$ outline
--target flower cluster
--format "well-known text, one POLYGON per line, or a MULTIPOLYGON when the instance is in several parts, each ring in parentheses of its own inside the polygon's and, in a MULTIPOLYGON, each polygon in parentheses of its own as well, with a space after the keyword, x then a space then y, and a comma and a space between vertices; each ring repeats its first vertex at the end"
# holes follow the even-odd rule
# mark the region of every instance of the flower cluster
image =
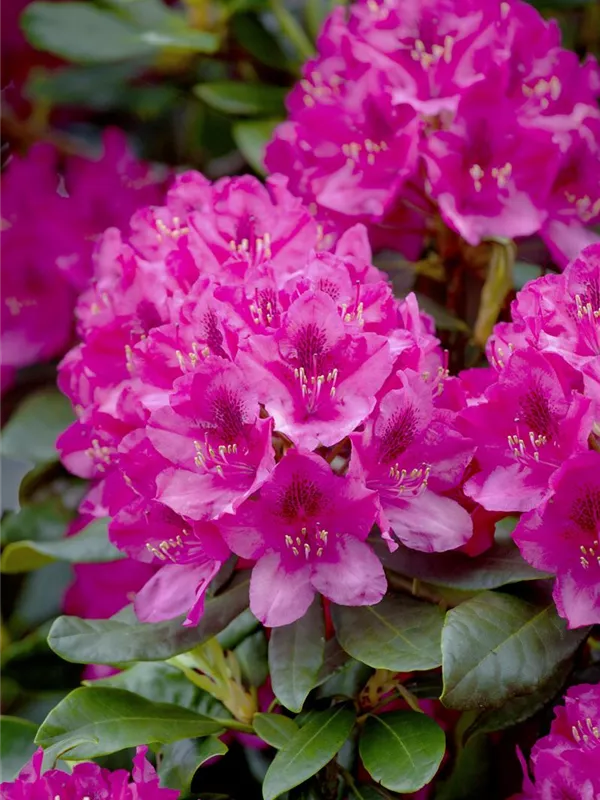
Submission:
POLYGON ((530 759, 534 778, 532 782, 523 763, 525 775, 523 791, 512 800, 543 800, 556 797, 575 798, 582 800, 593 800, 600 796, 600 685, 583 685, 571 687, 566 693, 564 706, 554 708, 555 715, 549 734, 538 741, 533 748, 530 759))
POLYGON ((557 575, 553 597, 560 613, 575 627, 600 622, 600 456, 598 444, 600 409, 600 245, 591 245, 559 275, 549 275, 528 283, 512 305, 513 323, 498 323, 487 347, 490 369, 468 371, 460 377, 469 397, 468 406, 460 415, 462 429, 479 445, 475 456, 480 470, 465 483, 465 493, 490 511, 524 512, 513 534, 524 558, 537 568, 557 575))
POLYGON ((401 0, 359 0, 348 9, 337 7, 329 18, 318 41, 318 56, 305 65, 302 79, 288 98, 289 119, 279 126, 267 151, 267 167, 290 176, 290 189, 313 206, 334 235, 359 221, 367 225, 373 246, 397 248, 410 258, 417 258, 425 237, 436 230, 439 218, 472 245, 490 237, 521 237, 539 233, 563 264, 595 237, 586 227, 600 220, 600 115, 596 101, 600 90, 600 72, 592 57, 581 66, 575 54, 561 48, 558 24, 544 21, 537 11, 520 0, 477 2, 470 0, 428 0, 418 3, 401 0))
POLYGON ((0 784, 0 794, 4 800, 56 800, 56 798, 106 798, 112 800, 177 800, 180 791, 160 787, 158 777, 155 770, 146 758, 147 747, 139 746, 133 761, 132 774, 122 769, 111 771, 91 762, 77 763, 70 774, 57 769, 43 770, 42 764, 44 752, 40 747, 21 771, 15 781, 0 784))
POLYGON ((58 152, 50 145, 36 144, 23 159, 13 155, 2 177, 3 206, 1 239, 3 296, 2 333, 2 385, 10 386, 16 369, 62 355, 71 344, 73 336, 73 311, 78 293, 86 286, 91 274, 91 257, 96 238, 110 225, 126 226, 132 213, 139 205, 159 201, 161 194, 157 180, 146 165, 137 161, 129 151, 124 135, 115 128, 104 133, 102 155, 97 161, 74 156, 66 159, 61 177, 58 152))
POLYGON ((339 604, 374 604, 387 590, 382 564, 365 541, 376 523, 391 547, 398 541, 425 552, 462 547, 473 535, 472 507, 455 499, 473 450, 471 440, 456 429, 460 392, 449 392, 444 357, 429 318, 420 314, 414 296, 398 302, 381 273, 372 266, 364 227, 356 226, 342 235, 334 251, 323 250, 323 235, 306 209, 287 191, 285 179, 274 176, 264 186, 252 177, 224 179, 212 185, 196 172, 177 177, 163 207, 143 208, 133 216, 128 240, 115 229, 107 230, 96 251, 94 285, 81 296, 77 309, 81 342, 61 364, 59 385, 72 401, 79 419, 58 440, 66 467, 95 482, 80 511, 111 518, 110 539, 131 557, 161 567, 136 595, 135 608, 141 621, 156 621, 185 614, 189 626, 200 620, 206 587, 231 552, 254 562, 250 591, 252 612, 267 626, 287 624, 303 615, 317 591, 339 604))

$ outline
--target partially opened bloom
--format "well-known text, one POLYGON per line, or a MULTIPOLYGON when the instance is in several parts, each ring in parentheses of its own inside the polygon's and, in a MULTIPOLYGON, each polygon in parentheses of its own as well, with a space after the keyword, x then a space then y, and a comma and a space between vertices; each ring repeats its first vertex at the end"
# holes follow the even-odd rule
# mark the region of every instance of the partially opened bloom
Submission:
POLYGON ((39 748, 14 781, 0 784, 0 792, 5 800, 54 800, 58 797, 67 799, 92 798, 111 800, 177 800, 180 794, 178 790, 161 788, 156 771, 146 758, 147 746, 139 746, 133 759, 133 768, 131 774, 126 770, 122 769, 111 771, 91 762, 79 763, 74 766, 70 774, 58 769, 42 770, 43 750, 39 748))
POLYGON ((512 800, 550 800, 554 798, 564 798, 568 800, 595 800, 600 794, 600 686, 583 684, 568 688, 563 705, 554 708, 555 716, 548 735, 538 740, 532 750, 530 761, 533 780, 529 777, 525 761, 521 758, 525 774, 522 794, 513 796, 512 800))
POLYGON ((270 478, 262 487, 258 498, 247 500, 233 519, 223 519, 222 533, 233 551, 247 558, 258 559, 251 576, 250 607, 260 621, 270 627, 288 624, 303 616, 317 591, 336 603, 344 605, 371 605, 382 599, 387 584, 380 561, 365 542, 376 517, 375 493, 366 488, 360 474, 353 468, 343 477, 336 475, 326 461, 317 455, 291 448, 276 466, 270 478))
POLYGON ((591 450, 567 460, 550 480, 550 495, 543 505, 522 517, 513 534, 514 539, 525 559, 538 569, 557 574, 553 595, 559 613, 568 620, 570 628, 600 623, 600 486, 600 454, 591 450))

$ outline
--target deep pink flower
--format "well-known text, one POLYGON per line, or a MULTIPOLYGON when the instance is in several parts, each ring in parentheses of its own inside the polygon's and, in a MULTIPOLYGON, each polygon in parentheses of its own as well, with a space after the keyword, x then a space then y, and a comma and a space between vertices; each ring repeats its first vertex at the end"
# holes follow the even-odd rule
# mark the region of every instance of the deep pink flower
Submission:
POLYGON ((569 621, 570 628, 600 623, 600 546, 600 453, 589 451, 568 459, 550 480, 550 495, 543 505, 523 516, 514 531, 513 537, 525 559, 539 569, 556 574, 556 580, 553 594, 559 613, 569 621))
POLYGON ((548 495, 550 477, 568 457, 587 449, 587 441, 593 425, 595 409, 590 399, 584 396, 582 376, 558 356, 529 349, 515 352, 495 382, 485 391, 482 402, 470 406, 461 413, 465 431, 477 444, 476 457, 481 470, 466 482, 465 492, 489 511, 526 511, 536 507, 548 495))
POLYGON ((221 532, 233 551, 246 558, 257 559, 251 578, 250 601, 252 611, 263 624, 270 627, 288 624, 303 616, 316 592, 341 605, 369 605, 379 602, 386 590, 386 581, 380 561, 365 542, 376 517, 375 493, 366 488, 359 470, 352 466, 345 477, 335 475, 325 460, 314 454, 291 448, 276 466, 257 499, 248 499, 233 518, 222 518, 221 532))
POLYGON ((388 375, 391 367, 391 357, 386 338, 372 333, 357 334, 344 322, 333 299, 323 291, 303 293, 291 306, 283 318, 280 330, 273 336, 250 336, 237 359, 248 380, 257 388, 258 397, 274 420, 275 429, 286 435, 298 446, 311 449, 319 445, 332 446, 354 430, 368 416, 375 403, 375 394, 388 375))
POLYGON ((427 384, 415 372, 398 373, 400 387, 384 395, 372 419, 367 422, 364 432, 352 434, 351 441, 365 474, 367 487, 378 493, 378 523, 393 548, 393 536, 406 546, 427 552, 450 550, 461 546, 471 537, 473 528, 469 513, 454 500, 444 496, 440 493, 457 486, 473 453, 472 443, 452 428, 452 415, 434 407, 431 385, 427 384))
POLYGON ((525 774, 522 794, 514 796, 511 800, 551 800, 558 797, 568 800, 595 800, 600 794, 600 770, 599 766, 600 746, 600 686, 583 684, 567 689, 564 706, 554 708, 555 716, 549 734, 537 741, 531 754, 532 781, 529 777, 524 759, 519 755, 525 774))
POLYGON ((0 784, 0 792, 5 800, 52 800, 59 798, 106 798, 112 800, 177 800, 180 791, 160 787, 158 777, 155 770, 146 758, 147 746, 139 746, 133 759, 132 773, 122 769, 111 771, 91 762, 79 763, 74 766, 70 774, 58 769, 42 770, 43 750, 39 748, 22 770, 15 781, 0 784))

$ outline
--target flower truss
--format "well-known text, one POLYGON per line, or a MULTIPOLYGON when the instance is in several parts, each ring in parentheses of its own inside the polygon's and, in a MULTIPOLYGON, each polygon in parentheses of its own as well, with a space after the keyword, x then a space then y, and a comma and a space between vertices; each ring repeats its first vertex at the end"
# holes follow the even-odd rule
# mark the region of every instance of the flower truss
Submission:
POLYGON ((302 78, 288 98, 289 119, 279 126, 266 154, 269 169, 289 175, 291 190, 312 205, 333 237, 357 222, 366 223, 374 247, 391 247, 417 259, 425 238, 435 232, 439 219, 473 246, 490 237, 513 238, 539 234, 562 265, 596 237, 588 227, 600 220, 600 115, 597 103, 600 81, 597 63, 591 57, 581 65, 575 54, 561 48, 558 24, 545 21, 530 5, 516 0, 486 2, 435 0, 360 0, 347 9, 338 6, 329 17, 318 41, 318 56, 305 65, 302 78))
POLYGON ((557 575, 553 594, 558 610, 574 628, 600 621, 600 491, 598 438, 600 411, 600 244, 587 247, 560 275, 549 275, 528 283, 515 299, 512 309, 513 323, 498 323, 488 345, 489 369, 468 371, 461 376, 468 396, 466 409, 460 413, 459 428, 477 444, 476 461, 480 470, 465 482, 465 493, 489 511, 524 512, 513 534, 524 558, 537 568, 557 575))
POLYGON ((326 250, 319 227, 279 176, 270 178, 265 187, 251 177, 224 179, 212 185, 196 172, 176 178, 164 206, 144 208, 133 214, 129 236, 110 228, 98 244, 92 287, 80 297, 77 309, 80 344, 68 353, 61 365, 59 384, 73 403, 78 419, 58 440, 64 463, 72 472, 95 482, 80 511, 95 516, 111 516, 110 540, 132 558, 159 567, 134 598, 140 620, 157 621, 186 614, 186 626, 199 623, 206 588, 231 553, 252 560, 251 609, 266 626, 285 625, 304 615, 316 591, 342 605, 376 604, 387 590, 383 566, 365 539, 378 528, 393 549, 398 542, 426 552, 456 549, 473 539, 473 503, 458 490, 475 445, 455 427, 461 407, 457 392, 448 394, 445 359, 428 318, 420 314, 413 296, 398 302, 383 275, 371 265, 364 227, 351 227, 332 250, 326 250))

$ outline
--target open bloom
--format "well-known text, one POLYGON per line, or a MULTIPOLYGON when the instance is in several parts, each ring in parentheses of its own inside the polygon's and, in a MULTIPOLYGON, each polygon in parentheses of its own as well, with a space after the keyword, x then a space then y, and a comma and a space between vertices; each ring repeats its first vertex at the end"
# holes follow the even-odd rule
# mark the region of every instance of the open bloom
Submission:
POLYGON ((513 534, 514 539, 525 559, 539 569, 556 574, 556 580, 553 594, 559 613, 569 621, 570 628, 600 623, 600 454, 592 450, 568 459, 552 477, 550 483, 551 495, 540 508, 523 515, 513 534))
POLYGON ((106 798, 112 800, 177 800, 180 791, 160 787, 159 780, 155 770, 146 758, 147 746, 139 746, 133 759, 132 774, 123 769, 111 771, 91 762, 79 763, 74 766, 70 774, 58 769, 42 771, 43 749, 38 749, 29 762, 21 771, 15 781, 0 784, 0 792, 5 800, 54 800, 58 797, 63 798, 106 798))
POLYGON ((317 455, 292 449, 286 453, 262 488, 258 498, 247 500, 232 520, 222 519, 222 534, 234 552, 246 558, 258 559, 252 573, 250 592, 251 609, 260 621, 270 627, 288 624, 303 616, 317 591, 336 603, 344 605, 370 605, 378 602, 386 591, 386 581, 380 561, 365 542, 376 517, 375 494, 366 488, 360 474, 353 467, 344 478, 334 474, 327 462, 317 455))
POLYGON ((529 777, 525 763, 522 758, 525 775, 522 793, 513 797, 512 800, 544 800, 557 797, 575 800, 595 800, 600 794, 600 770, 598 766, 600 755, 600 686, 583 684, 568 688, 563 705, 554 708, 555 716, 548 735, 540 739, 534 746, 530 758, 533 780, 529 777))

